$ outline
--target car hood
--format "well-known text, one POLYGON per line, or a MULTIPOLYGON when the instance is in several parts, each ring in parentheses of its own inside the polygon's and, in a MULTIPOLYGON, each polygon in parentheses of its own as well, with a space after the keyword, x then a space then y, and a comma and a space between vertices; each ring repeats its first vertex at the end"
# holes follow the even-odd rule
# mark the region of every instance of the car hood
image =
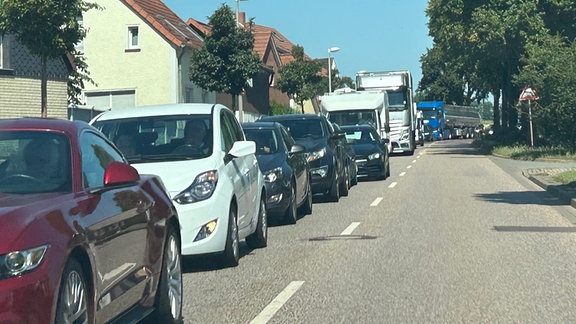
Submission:
POLYGON ((11 249, 11 244, 20 240, 32 240, 41 238, 26 238, 26 229, 37 222, 47 222, 38 226, 50 226, 48 218, 53 219, 55 217, 46 216, 52 213, 56 216, 61 216, 61 213, 57 210, 61 205, 61 199, 66 200, 68 194, 54 193, 20 195, 0 193, 0 231, 2 238, 0 241, 0 254, 7 252, 6 249, 11 249))
POLYGON ((265 154, 261 155, 257 155, 257 158, 259 165, 260 168, 263 173, 269 170, 273 169, 282 165, 285 159, 284 155, 282 154, 265 154))
POLYGON ((353 148, 356 155, 368 155, 376 152, 383 153, 382 149, 381 149, 377 146, 378 145, 365 143, 366 144, 357 144, 353 145, 353 148))
POLYGON ((179 193, 191 185, 197 175, 210 170, 218 170, 219 166, 216 159, 212 158, 191 160, 162 162, 144 163, 139 163, 131 164, 141 174, 147 174, 158 175, 164 184, 171 197, 179 193))
POLYGON ((295 140, 296 144, 304 146, 306 148, 306 152, 313 152, 321 149, 328 146, 327 142, 327 138, 323 137, 322 138, 318 138, 302 139, 295 140))

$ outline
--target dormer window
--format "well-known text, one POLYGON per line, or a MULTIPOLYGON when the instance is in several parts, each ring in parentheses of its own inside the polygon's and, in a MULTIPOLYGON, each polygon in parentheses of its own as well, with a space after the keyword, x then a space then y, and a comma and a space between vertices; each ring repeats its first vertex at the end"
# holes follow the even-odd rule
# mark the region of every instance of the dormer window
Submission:
POLYGON ((136 50, 140 48, 139 33, 139 27, 137 26, 129 26, 128 29, 127 50, 136 50))

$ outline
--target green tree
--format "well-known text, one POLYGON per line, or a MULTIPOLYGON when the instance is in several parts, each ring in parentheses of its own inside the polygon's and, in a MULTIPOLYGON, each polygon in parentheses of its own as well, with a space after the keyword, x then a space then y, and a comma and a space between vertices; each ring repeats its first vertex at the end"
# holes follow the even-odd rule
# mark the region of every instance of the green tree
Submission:
POLYGON ((81 54, 76 51, 75 46, 85 37, 86 31, 77 20, 85 11, 95 8, 100 8, 97 4, 79 0, 1 0, 0 5, 0 32, 14 34, 19 42, 26 46, 31 53, 40 57, 41 67, 41 117, 47 117, 47 63, 49 59, 61 58, 68 54, 73 56, 80 69, 75 72, 70 81, 73 85, 89 78, 82 72, 87 72, 86 65, 82 62, 81 54))
POLYGON ((302 112, 304 112, 304 101, 308 100, 319 94, 321 81, 322 78, 319 74, 321 70, 321 66, 318 62, 305 59, 304 50, 303 46, 295 45, 292 49, 291 53, 294 58, 294 60, 281 67, 279 71, 280 77, 277 83, 276 87, 291 97, 300 105, 302 112))
POLYGON ((237 109, 235 98, 242 93, 247 81, 255 76, 260 70, 260 61, 258 56, 254 51, 254 37, 250 30, 237 27, 234 14, 228 5, 223 4, 209 18, 209 23, 212 32, 206 36, 202 47, 193 51, 190 72, 190 80, 202 88, 212 91, 230 94, 232 96, 233 110, 237 109))

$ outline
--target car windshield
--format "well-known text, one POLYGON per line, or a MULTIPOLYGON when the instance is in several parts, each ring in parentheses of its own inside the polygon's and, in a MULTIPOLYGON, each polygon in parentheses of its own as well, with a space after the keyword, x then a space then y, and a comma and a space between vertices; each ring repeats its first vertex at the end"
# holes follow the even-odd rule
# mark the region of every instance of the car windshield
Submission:
POLYGON ((348 143, 355 144, 371 143, 377 140, 374 134, 370 131, 366 129, 354 129, 350 130, 346 129, 345 131, 346 135, 345 135, 348 143))
POLYGON ((23 194, 57 192, 70 192, 72 184, 69 142, 66 136, 57 133, 42 131, 0 131, 0 192, 4 193, 23 194))
POLYGON ((342 126, 349 125, 361 125, 366 124, 375 127, 377 118, 376 111, 374 110, 358 110, 356 111, 338 111, 329 113, 329 120, 332 122, 342 126))
POLYGON ((256 142, 256 155, 273 154, 277 152, 278 148, 278 143, 277 138, 275 132, 271 129, 243 129, 247 140, 256 142))
POLYGON ((150 162, 150 160, 159 161, 206 158, 212 154, 213 146, 212 125, 210 115, 181 115, 183 116, 146 117, 112 120, 97 121, 93 125, 107 136, 119 149, 130 163, 150 162))
POLYGON ((282 120, 281 122, 288 130, 293 138, 296 140, 315 138, 320 138, 325 136, 323 128, 320 119, 297 119, 295 120, 282 120))

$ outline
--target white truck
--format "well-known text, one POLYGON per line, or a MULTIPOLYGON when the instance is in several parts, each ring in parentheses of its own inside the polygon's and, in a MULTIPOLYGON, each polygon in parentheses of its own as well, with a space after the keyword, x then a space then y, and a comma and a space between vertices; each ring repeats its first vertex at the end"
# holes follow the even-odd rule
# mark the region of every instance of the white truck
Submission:
POLYGON ((414 107, 412 76, 410 71, 404 70, 399 71, 394 71, 372 72, 361 71, 356 74, 356 89, 361 92, 371 90, 383 90, 387 92, 390 106, 390 133, 393 151, 390 152, 413 154, 416 147, 416 111, 414 107))
POLYGON ((370 124, 378 131, 382 139, 389 139, 388 147, 390 153, 392 149, 390 142, 389 107, 387 92, 381 90, 369 91, 356 91, 349 88, 335 90, 333 93, 328 93, 321 97, 320 105, 322 112, 332 122, 342 126, 349 125, 370 124))

